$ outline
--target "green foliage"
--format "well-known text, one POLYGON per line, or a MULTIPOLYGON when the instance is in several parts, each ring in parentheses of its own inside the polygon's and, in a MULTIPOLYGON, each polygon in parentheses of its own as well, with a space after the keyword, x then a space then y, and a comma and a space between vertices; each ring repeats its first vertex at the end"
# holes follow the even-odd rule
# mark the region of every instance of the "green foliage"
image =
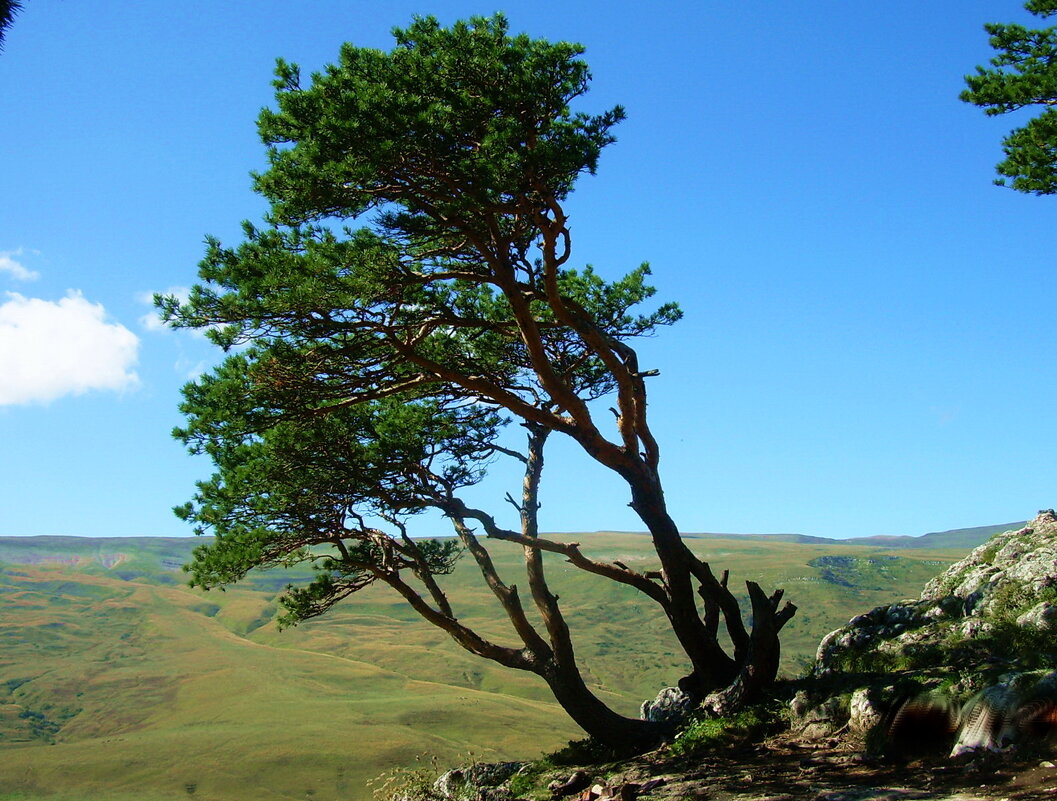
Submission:
MULTIPOLYGON (((410 28, 394 30, 397 46, 390 54, 345 44, 338 64, 312 76, 312 86, 303 88, 299 68, 280 60, 277 71, 278 111, 263 111, 259 123, 262 139, 269 145, 270 171, 257 177, 257 189, 273 201, 276 218, 287 221, 330 215, 353 218, 377 202, 380 193, 399 206, 385 212, 385 226, 418 242, 437 234, 437 220, 464 216, 467 207, 443 185, 450 179, 471 190, 473 203, 484 208, 531 198, 538 203, 566 197, 579 171, 594 171, 601 149, 613 140, 609 130, 624 116, 620 107, 596 116, 570 112, 569 102, 586 91, 590 77, 580 46, 510 36, 504 16, 477 17, 444 30, 433 17, 416 19, 410 28), (409 200, 413 190, 451 199, 429 216, 409 200), (336 198, 334 185, 351 187, 336 198)), ((510 234, 527 242, 534 234, 529 220, 520 223, 508 218, 510 234)))
MULTIPOLYGON (((543 793, 544 789, 540 787, 542 777, 550 767, 541 759, 523 768, 508 781, 507 787, 515 798, 535 798, 543 793)), ((546 797, 550 797, 551 793, 546 791, 546 797)))
POLYGON ((867 673, 889 673, 907 669, 911 666, 909 661, 904 655, 876 649, 844 649, 831 658, 831 662, 838 672, 846 674, 867 673))
POLYGON ((993 564, 995 558, 1000 549, 1000 545, 997 541, 987 545, 981 553, 981 560, 987 564, 993 564))
POLYGON ((743 742, 760 736, 775 726, 777 719, 776 709, 765 704, 746 708, 733 715, 721 718, 702 716, 694 717, 680 732, 671 744, 671 749, 674 754, 682 756, 690 756, 743 742))
POLYGON ((1010 581, 997 588, 991 597, 989 609, 991 618, 997 622, 1012 622, 1021 614, 1041 601, 1054 602, 1057 598, 1057 590, 1051 585, 1044 585, 1040 587, 1026 585, 1022 583, 1010 581))
POLYGON ((576 740, 571 740, 563 747, 548 755, 546 762, 557 767, 565 767, 589 764, 599 764, 621 759, 629 754, 590 737, 576 740))
POLYGON ((581 768, 585 766, 593 766, 603 774, 607 767, 633 754, 611 747, 591 738, 570 741, 563 747, 521 767, 508 781, 507 787, 515 797, 545 801, 554 795, 547 785, 557 777, 567 778, 570 768, 581 768))
POLYGON ((502 14, 443 27, 430 17, 395 32, 396 46, 390 53, 345 44, 337 62, 303 84, 297 65, 278 62, 276 108, 262 112, 258 128, 269 153, 269 170, 255 176, 256 189, 272 203, 265 228, 244 222, 245 241, 233 248, 211 238, 188 302, 160 296, 156 303, 173 326, 205 329, 218 346, 235 350, 216 369, 185 388, 181 410, 189 422, 173 433, 193 452, 209 455, 218 469, 176 513, 216 539, 195 551, 191 584, 209 589, 240 581, 251 569, 309 564, 317 570, 310 584, 292 587, 283 600, 285 625, 319 615, 347 596, 381 580, 412 573, 435 598, 431 577, 449 574, 460 550, 451 544, 414 542, 405 535, 406 520, 430 507, 448 510, 456 493, 481 481, 492 460, 512 452, 498 441, 509 415, 560 424, 552 380, 582 403, 597 399, 617 387, 612 368, 559 313, 559 305, 612 344, 643 335, 680 317, 673 303, 642 315, 633 310, 653 295, 646 264, 611 282, 591 269, 566 267, 547 222, 582 172, 592 172, 622 113, 619 107, 595 116, 570 110, 570 103, 586 91, 590 77, 579 46, 510 35, 502 14))
MULTIPOLYGON (((1018 24, 994 24, 985 25, 991 47, 999 53, 989 61, 993 68, 977 67, 976 74, 965 77, 968 87, 960 96, 962 100, 984 108, 987 115, 998 115, 1032 106, 1044 106, 1042 113, 1010 133, 1002 143, 1006 158, 996 168, 1001 177, 995 182, 1023 192, 1044 195, 1057 193, 1057 109, 1051 108, 1057 101, 1057 28, 1030 29, 1018 24)), ((1024 5, 1031 13, 1044 18, 1057 12, 1057 4, 1052 0, 1031 0, 1024 5)))
MULTIPOLYGON (((499 424, 497 415, 477 410, 442 410, 435 404, 402 402, 394 398, 348 408, 312 420, 280 420, 251 434, 237 424, 235 434, 227 430, 236 418, 232 413, 217 424, 212 414, 191 415, 191 425, 177 434, 194 449, 209 450, 220 469, 209 481, 199 482, 196 498, 177 513, 198 524, 198 532, 216 531, 216 540, 197 549, 189 567, 193 585, 208 588, 238 581, 254 567, 288 567, 302 562, 315 565, 319 574, 308 587, 292 589, 282 602, 287 611, 284 622, 296 622, 322 613, 338 600, 376 580, 373 569, 391 559, 394 545, 360 517, 369 513, 385 516, 414 513, 424 507, 422 497, 439 491, 437 481, 451 488, 476 483, 483 470, 471 461, 484 458, 487 440, 499 424), (336 537, 347 538, 334 553, 322 553, 318 546, 335 544, 336 537), (428 477, 420 467, 425 461, 434 468, 428 477)), ((437 575, 449 574, 461 550, 453 541, 404 543, 409 568, 437 575)), ((189 394, 215 388, 213 381, 189 387, 189 394)), ((225 367, 243 361, 240 354, 225 367)))
POLYGON ((1008 670, 1008 666, 1015 662, 1021 671, 1057 666, 1057 652, 1054 647, 1052 634, 1032 627, 1017 626, 1013 621, 1003 619, 987 625, 986 629, 970 637, 955 629, 948 632, 947 636, 930 651, 929 658, 908 659, 905 669, 952 668, 964 673, 975 673, 979 684, 981 676, 994 678, 1008 670))

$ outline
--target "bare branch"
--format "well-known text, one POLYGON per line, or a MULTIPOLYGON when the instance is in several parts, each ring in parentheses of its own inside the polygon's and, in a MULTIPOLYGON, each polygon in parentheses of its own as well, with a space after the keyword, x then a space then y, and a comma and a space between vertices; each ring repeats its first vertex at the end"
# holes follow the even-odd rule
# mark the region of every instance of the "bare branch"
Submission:
POLYGON ((644 575, 603 562, 590 559, 581 553, 579 543, 564 543, 538 538, 530 537, 499 527, 492 517, 480 510, 471 509, 458 499, 450 499, 442 508, 447 515, 455 514, 467 519, 474 519, 483 525, 487 537, 564 555, 571 564, 588 572, 603 576, 634 587, 658 603, 667 611, 669 602, 663 586, 649 579, 652 577, 660 578, 660 573, 648 573, 644 575))
POLYGON ((378 578, 396 590, 427 621, 447 632, 457 643, 470 652, 492 660, 509 667, 526 670, 537 670, 538 660, 524 649, 516 649, 498 645, 487 640, 452 617, 434 609, 417 593, 396 574, 391 574, 378 571, 378 578))
POLYGON ((551 647, 542 638, 527 619, 515 585, 508 586, 502 582, 487 551, 480 543, 472 531, 460 517, 451 517, 453 524, 460 538, 476 561, 487 584, 503 606, 516 632, 536 659, 543 660, 551 658, 553 654, 551 647))

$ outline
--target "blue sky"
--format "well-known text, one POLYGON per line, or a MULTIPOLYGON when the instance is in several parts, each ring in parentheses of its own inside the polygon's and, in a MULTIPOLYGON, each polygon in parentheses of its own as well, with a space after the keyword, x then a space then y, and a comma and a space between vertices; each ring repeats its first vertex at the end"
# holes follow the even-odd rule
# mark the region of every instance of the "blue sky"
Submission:
MULTIPOLYGON (((989 58, 984 21, 1035 21, 1016 1, 849 2, 566 2, 560 8, 517 0, 502 5, 515 31, 583 43, 595 78, 585 111, 622 103, 629 113, 595 177, 583 179, 571 202, 574 258, 612 276, 649 260, 660 297, 681 302, 686 319, 640 347, 642 365, 662 370, 651 384, 651 415, 661 442, 668 503, 684 531, 802 532, 824 536, 904 534, 1025 519, 1056 502, 1049 452, 1057 436, 1056 314, 1057 198, 1026 197, 991 185, 1001 137, 1016 120, 990 118, 957 100, 964 74, 989 58)), ((277 56, 316 70, 335 58, 342 41, 388 49, 391 28, 424 13, 448 21, 499 10, 493 1, 391 2, 66 2, 27 0, 0 56, 0 535, 178 536, 191 533, 170 511, 210 469, 171 440, 181 385, 216 358, 209 344, 193 334, 159 330, 146 297, 192 284, 207 232, 234 243, 242 219, 258 220, 265 206, 250 190, 248 173, 264 163, 254 118, 272 100, 271 73, 277 56)), ((595 470, 570 447, 555 447, 549 456, 541 523, 549 531, 640 529, 618 481, 595 470)), ((500 507, 509 485, 499 479, 480 489, 477 500, 500 507)))

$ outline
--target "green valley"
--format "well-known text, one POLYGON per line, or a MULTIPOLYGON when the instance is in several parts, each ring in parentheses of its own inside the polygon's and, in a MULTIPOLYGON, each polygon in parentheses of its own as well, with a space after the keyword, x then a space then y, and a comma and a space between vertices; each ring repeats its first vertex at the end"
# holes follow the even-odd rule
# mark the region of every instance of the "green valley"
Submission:
MULTIPOLYGON (((280 632, 275 625, 276 595, 295 574, 262 573, 225 592, 190 590, 179 567, 189 558, 195 539, 0 538, 0 799, 52 798, 56 801, 182 799, 369 799, 368 780, 396 767, 412 767, 426 754, 445 762, 531 758, 581 736, 534 675, 515 673, 465 653, 383 588, 367 588, 319 619, 280 632)), ((730 574, 733 587, 751 579, 784 590, 800 611, 783 633, 784 673, 794 675, 810 660, 821 636, 873 606, 917 595, 925 581, 965 554, 969 547, 934 548, 849 541, 808 541, 732 535, 700 535, 687 538, 696 552, 730 574)), ((677 647, 655 608, 627 587, 582 573, 553 558, 548 568, 571 623, 585 674, 602 695, 624 714, 634 714, 640 702, 683 675, 677 647)), ((506 641, 503 619, 468 559, 450 576, 452 602, 459 616, 489 637, 506 641)), ((586 553, 651 570, 649 540, 643 535, 607 532, 576 535, 586 553)), ((515 584, 521 548, 496 543, 496 563, 515 584)))

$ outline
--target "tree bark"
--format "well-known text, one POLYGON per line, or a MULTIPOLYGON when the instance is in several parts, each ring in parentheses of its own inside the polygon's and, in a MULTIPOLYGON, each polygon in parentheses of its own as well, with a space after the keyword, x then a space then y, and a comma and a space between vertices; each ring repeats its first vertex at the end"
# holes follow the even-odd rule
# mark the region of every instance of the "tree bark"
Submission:
POLYGON ((726 716, 759 698, 763 690, 774 682, 779 667, 780 651, 779 630, 795 615, 796 607, 788 603, 779 612, 778 605, 783 594, 780 589, 768 598, 756 582, 746 582, 752 607, 753 619, 752 630, 746 655, 737 675, 728 686, 707 696, 701 703, 701 708, 718 717, 726 716))
POLYGON ((700 695, 727 684, 733 679, 737 671, 736 663, 725 653, 699 613, 691 573, 691 564, 694 559, 682 539, 677 527, 665 508, 662 491, 639 479, 631 482, 632 507, 650 531, 661 564, 663 577, 670 601, 667 611, 673 630, 691 663, 692 671, 688 688, 691 693, 700 695))
POLYGON ((615 712, 589 690, 575 666, 562 666, 552 661, 540 673, 550 688, 556 700, 577 724, 592 738, 608 746, 625 751, 641 752, 658 744, 672 732, 669 726, 655 722, 625 717, 615 712))

